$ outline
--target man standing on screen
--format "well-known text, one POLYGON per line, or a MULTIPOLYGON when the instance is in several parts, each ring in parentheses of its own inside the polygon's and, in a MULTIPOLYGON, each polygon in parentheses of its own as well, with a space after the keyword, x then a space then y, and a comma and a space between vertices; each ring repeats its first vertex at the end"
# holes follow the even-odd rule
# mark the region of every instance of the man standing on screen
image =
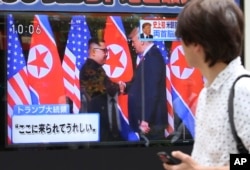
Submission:
POLYGON ((114 83, 110 81, 105 81, 106 92, 91 99, 88 109, 88 112, 95 113, 100 113, 100 140, 103 141, 124 141, 124 140, 121 134, 122 129, 120 119, 120 115, 118 111, 117 105, 117 101, 119 88, 116 83, 114 83))
POLYGON ((147 22, 146 22, 142 24, 142 33, 140 34, 140 38, 143 39, 148 38, 152 39, 153 37, 153 35, 151 35, 151 23, 147 22))
POLYGON ((129 122, 131 126, 134 131, 144 135, 149 139, 164 139, 165 135, 165 129, 167 126, 168 119, 167 117, 166 94, 166 69, 163 58, 158 48, 150 41, 139 41, 139 28, 134 28, 128 37, 132 40, 132 45, 135 49, 137 54, 141 56, 141 60, 136 70, 133 78, 131 82, 127 83, 119 82, 120 90, 121 93, 128 92, 128 106, 129 122))
MULTIPOLYGON (((107 76, 105 71, 102 66, 105 64, 107 58, 107 54, 108 52, 104 41, 96 38, 91 38, 88 43, 89 51, 89 56, 85 63, 80 72, 80 82, 81 92, 82 96, 86 97, 88 102, 87 103, 94 97, 102 94, 106 93, 105 81, 111 81, 108 76, 107 76)), ((85 110, 86 110, 86 106, 82 106, 80 111, 85 110)))

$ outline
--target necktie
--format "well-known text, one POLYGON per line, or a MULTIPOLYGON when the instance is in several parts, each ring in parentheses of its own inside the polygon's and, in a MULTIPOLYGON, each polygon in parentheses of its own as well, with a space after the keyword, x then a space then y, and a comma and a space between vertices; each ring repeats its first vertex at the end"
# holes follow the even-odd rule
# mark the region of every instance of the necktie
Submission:
POLYGON ((112 132, 114 137, 117 137, 119 135, 119 131, 117 123, 116 107, 115 106, 116 102, 114 98, 111 98, 111 104, 112 108, 111 106, 112 120, 112 132))
POLYGON ((140 58, 140 62, 139 63, 143 61, 144 59, 144 57, 141 53, 139 57, 140 58))
POLYGON ((136 63, 136 67, 138 67, 141 61, 143 60, 144 56, 141 54, 140 53, 137 57, 136 63))

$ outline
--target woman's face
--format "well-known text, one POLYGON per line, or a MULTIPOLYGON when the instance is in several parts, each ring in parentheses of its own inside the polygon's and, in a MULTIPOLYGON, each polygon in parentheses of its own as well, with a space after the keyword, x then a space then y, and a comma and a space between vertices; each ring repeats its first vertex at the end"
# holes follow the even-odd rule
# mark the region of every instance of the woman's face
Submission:
POLYGON ((192 44, 186 45, 182 40, 181 42, 184 52, 186 61, 188 65, 188 66, 193 67, 195 67, 196 63, 195 65, 195 60, 196 56, 194 51, 195 49, 194 44, 192 44))
POLYGON ((192 43, 193 44, 186 45, 181 39, 181 43, 184 51, 186 61, 188 65, 188 66, 192 67, 199 68, 204 61, 204 53, 203 49, 201 45, 192 43))

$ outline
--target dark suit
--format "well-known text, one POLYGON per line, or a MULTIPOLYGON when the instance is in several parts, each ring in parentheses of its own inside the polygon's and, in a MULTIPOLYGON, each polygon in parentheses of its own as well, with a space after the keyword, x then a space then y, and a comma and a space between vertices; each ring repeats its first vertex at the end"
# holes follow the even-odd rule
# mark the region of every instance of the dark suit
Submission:
POLYGON ((148 122, 151 129, 151 132, 146 136, 150 139, 164 139, 164 131, 167 125, 168 120, 167 116, 166 95, 166 67, 162 56, 158 48, 154 45, 146 54, 143 59, 138 66, 134 74, 132 82, 127 85, 128 101, 129 121, 131 126, 135 131, 139 132, 139 123, 142 119, 148 122))
POLYGON ((147 37, 142 33, 140 34, 140 38, 141 38, 145 39, 143 38, 151 38, 152 40, 153 36, 154 35, 149 34, 151 35, 147 35, 149 36, 147 37))
POLYGON ((81 97, 82 105, 80 111, 82 112, 86 112, 86 106, 87 105, 83 106, 84 100, 82 99, 86 98, 88 100, 84 103, 89 103, 92 98, 99 95, 104 94, 106 94, 106 88, 105 83, 110 82, 111 82, 110 78, 107 76, 105 71, 102 66, 92 59, 88 58, 80 71, 80 81, 81 93, 81 97), (84 97, 84 98, 82 97, 83 95, 84 97))
POLYGON ((86 92, 89 97, 91 98, 104 93, 106 92, 106 89, 104 83, 105 79, 109 79, 106 74, 102 66, 92 59, 88 58, 80 71, 80 80, 81 92, 86 92))
POLYGON ((108 113, 108 106, 107 102, 108 98, 106 94, 102 94, 102 95, 97 96, 93 98, 89 104, 88 108, 88 112, 97 113, 101 114, 100 115, 100 140, 103 141, 124 141, 119 133, 119 136, 115 137, 112 135, 112 131, 110 128, 109 118, 108 113))

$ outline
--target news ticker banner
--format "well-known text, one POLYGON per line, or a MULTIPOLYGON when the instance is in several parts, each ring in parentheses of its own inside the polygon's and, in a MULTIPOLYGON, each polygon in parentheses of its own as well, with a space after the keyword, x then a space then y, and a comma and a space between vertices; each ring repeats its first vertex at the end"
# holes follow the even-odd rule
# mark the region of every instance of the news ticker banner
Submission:
POLYGON ((14 110, 14 114, 12 118, 12 141, 14 144, 31 143, 51 143, 74 142, 92 142, 99 141, 100 132, 99 113, 93 113, 71 114, 69 112, 68 105, 26 105, 28 106, 21 105, 17 105, 14 110))
POLYGON ((230 154, 230 170, 249 170, 250 168, 250 154, 230 154))

